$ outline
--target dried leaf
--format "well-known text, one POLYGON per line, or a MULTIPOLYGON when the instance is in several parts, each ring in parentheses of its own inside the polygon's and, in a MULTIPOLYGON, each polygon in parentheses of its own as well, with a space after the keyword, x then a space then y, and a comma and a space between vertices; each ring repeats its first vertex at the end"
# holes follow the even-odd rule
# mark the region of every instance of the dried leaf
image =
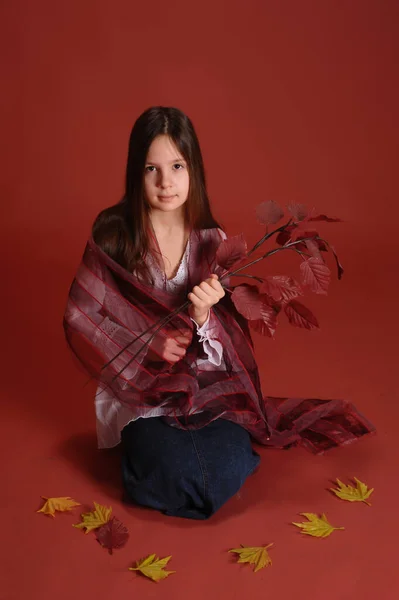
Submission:
POLYGON ((72 498, 68 497, 57 497, 53 498, 41 497, 46 501, 42 508, 36 512, 40 513, 41 512, 48 515, 55 516, 55 511, 63 512, 68 511, 77 506, 80 506, 80 503, 75 502, 72 498))
POLYGON ((224 269, 229 270, 243 260, 247 254, 247 244, 242 233, 241 235, 229 237, 221 242, 216 253, 216 261, 218 265, 224 269))
POLYGON ((127 529, 123 523, 114 517, 95 531, 95 535, 100 544, 108 550, 111 555, 114 549, 122 548, 126 543, 129 537, 129 534, 127 529))
POLYGON ((291 300, 285 307, 285 312, 289 320, 290 324, 294 326, 308 329, 312 329, 319 328, 319 325, 317 319, 309 309, 299 302, 295 300, 291 300))
POLYGON ((272 564, 272 561, 268 554, 267 549, 271 547, 274 544, 272 543, 268 545, 263 547, 246 547, 242 546, 241 548, 229 550, 230 553, 235 553, 239 555, 238 563, 242 563, 255 564, 254 572, 256 572, 263 568, 268 566, 272 564))
POLYGON ((86 534, 95 529, 99 528, 104 525, 109 521, 112 511, 112 507, 106 507, 95 502, 94 501, 95 510, 91 512, 81 514, 82 522, 74 525, 73 526, 77 528, 86 528, 86 534))
POLYGON ((266 201, 257 206, 256 211, 256 215, 259 222, 266 225, 275 224, 281 220, 284 216, 284 212, 282 208, 274 201, 266 201))
POLYGON ((291 215, 298 221, 303 221, 308 215, 308 210, 305 205, 299 204, 292 204, 288 206, 288 209, 291 215))
POLYGON ((146 558, 140 561, 136 561, 136 567, 130 567, 129 570, 134 571, 139 571, 145 576, 157 582, 167 577, 171 574, 175 573, 175 571, 165 571, 164 568, 168 563, 171 558, 171 556, 166 557, 162 559, 158 558, 154 553, 146 558))
POLYGON ((286 302, 298 296, 303 294, 301 287, 292 277, 282 275, 280 276, 271 276, 267 277, 261 287, 261 292, 267 294, 277 301, 282 301, 286 302))
POLYGON ((353 478, 356 483, 356 487, 349 485, 344 484, 337 478, 337 482, 338 488, 329 488, 334 494, 340 498, 351 502, 358 501, 363 502, 371 507, 371 504, 366 501, 374 490, 374 488, 368 489, 367 485, 362 482, 355 477, 353 478))
POLYGON ((297 523, 293 522, 292 524, 302 529, 301 533, 315 537, 324 538, 328 536, 335 530, 343 530, 345 527, 333 527, 328 521, 325 514, 322 514, 320 518, 316 513, 299 513, 308 519, 308 522, 297 523))
POLYGON ((311 290, 317 294, 327 294, 327 292, 330 282, 331 273, 329 267, 320 259, 312 257, 310 259, 303 261, 300 267, 301 273, 302 271, 303 284, 309 286, 311 290))

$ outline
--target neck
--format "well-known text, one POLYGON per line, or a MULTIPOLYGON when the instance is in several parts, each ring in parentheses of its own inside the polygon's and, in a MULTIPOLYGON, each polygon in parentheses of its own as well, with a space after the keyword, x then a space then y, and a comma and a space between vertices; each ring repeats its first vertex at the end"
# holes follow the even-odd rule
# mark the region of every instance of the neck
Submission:
POLYGON ((181 210, 168 213, 161 211, 153 210, 150 214, 150 220, 154 231, 159 232, 164 232, 169 234, 186 228, 184 212, 181 210))

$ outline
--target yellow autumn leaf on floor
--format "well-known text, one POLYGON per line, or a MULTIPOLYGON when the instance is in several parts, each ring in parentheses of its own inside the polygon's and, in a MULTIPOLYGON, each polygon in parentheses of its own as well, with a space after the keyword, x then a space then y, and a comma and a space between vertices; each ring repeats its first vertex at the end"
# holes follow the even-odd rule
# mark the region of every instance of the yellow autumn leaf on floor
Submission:
POLYGON ((372 505, 366 501, 374 490, 374 488, 368 489, 367 485, 362 482, 355 477, 353 478, 356 483, 356 488, 350 485, 346 485, 337 478, 336 480, 339 487, 337 488, 330 488, 330 490, 340 498, 351 502, 356 501, 360 501, 370 506, 372 505))
POLYGON ((267 549, 271 547, 273 543, 263 547, 247 547, 243 546, 238 549, 232 549, 228 551, 239 555, 238 563, 247 563, 255 565, 254 572, 256 572, 263 568, 268 566, 272 564, 272 561, 269 556, 267 549))
POLYGON ((162 559, 158 558, 154 553, 146 558, 136 562, 136 567, 130 567, 129 570, 134 571, 139 571, 145 576, 151 579, 156 582, 166 578, 171 574, 175 573, 175 571, 165 571, 164 568, 167 564, 171 558, 171 556, 166 557, 162 559))
POLYGON ((299 513, 308 519, 308 522, 296 523, 293 522, 294 525, 302 529, 301 533, 316 537, 324 538, 328 536, 335 530, 343 530, 345 527, 333 527, 328 521, 325 514, 324 514, 319 518, 317 514, 311 513, 299 513))
POLYGON ((86 528, 86 534, 93 530, 98 528, 106 524, 109 520, 112 512, 112 508, 101 505, 94 502, 95 510, 91 512, 81 514, 82 522, 74 525, 73 526, 80 529, 86 528))
POLYGON ((76 506, 80 506, 80 503, 75 502, 72 498, 68 497, 62 497, 48 498, 41 496, 46 501, 42 508, 36 512, 40 513, 41 512, 48 515, 55 516, 55 511, 65 512, 70 510, 76 506))

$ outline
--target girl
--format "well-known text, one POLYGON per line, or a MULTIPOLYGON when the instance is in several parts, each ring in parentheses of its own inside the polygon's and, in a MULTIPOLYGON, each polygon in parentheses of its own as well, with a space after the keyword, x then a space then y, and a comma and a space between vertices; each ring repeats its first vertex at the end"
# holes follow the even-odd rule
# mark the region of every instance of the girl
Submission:
POLYGON ((353 440, 374 429, 350 404, 340 401, 262 398, 252 341, 246 321, 235 309, 219 280, 222 272, 215 261, 216 248, 226 236, 212 215, 206 188, 204 168, 199 143, 190 119, 177 108, 153 107, 144 112, 135 123, 130 136, 125 193, 120 203, 101 212, 97 217, 80 266, 71 288, 64 320, 65 333, 70 346, 89 372, 98 378, 99 384, 95 400, 99 448, 111 447, 123 442, 122 474, 126 496, 135 503, 157 509, 168 515, 199 519, 207 519, 236 493, 259 464, 259 455, 252 449, 251 438, 265 445, 280 447, 301 443, 316 452, 353 440), (174 310, 189 299, 188 310, 178 313, 174 310), (155 324, 165 319, 163 327, 156 332, 155 324))

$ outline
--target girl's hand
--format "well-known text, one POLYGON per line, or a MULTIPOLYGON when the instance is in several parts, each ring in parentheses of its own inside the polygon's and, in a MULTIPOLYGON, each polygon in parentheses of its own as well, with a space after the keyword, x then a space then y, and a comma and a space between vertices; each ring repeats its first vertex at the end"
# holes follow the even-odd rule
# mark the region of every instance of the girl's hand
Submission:
POLYGON ((204 324, 208 317, 209 311, 212 306, 218 303, 221 298, 225 296, 225 291, 220 283, 216 274, 212 274, 210 278, 199 284, 199 286, 195 286, 190 294, 188 294, 188 298, 192 303, 188 310, 190 316, 200 327, 204 324))
POLYGON ((147 353, 147 359, 154 361, 161 361, 163 360, 171 363, 175 363, 182 359, 185 356, 187 347, 191 344, 192 334, 191 330, 186 333, 175 332, 167 337, 160 336, 156 336, 150 345, 150 349, 147 353))

